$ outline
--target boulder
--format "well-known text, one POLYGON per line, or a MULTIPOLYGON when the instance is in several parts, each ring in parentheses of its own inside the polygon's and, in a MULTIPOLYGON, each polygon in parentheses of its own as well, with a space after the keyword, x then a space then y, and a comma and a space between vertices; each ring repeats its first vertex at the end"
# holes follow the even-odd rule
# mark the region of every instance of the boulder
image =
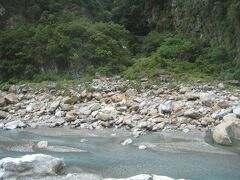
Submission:
POLYGON ((4 107, 6 104, 5 98, 0 96, 0 107, 4 107))
POLYGON ((125 94, 118 94, 116 95, 115 95, 111 97, 114 102, 120 102, 126 99, 125 94))
POLYGON ((60 105, 60 101, 55 101, 51 103, 49 107, 49 112, 54 113, 52 112, 56 112, 55 111, 58 107, 60 105))
POLYGON ((15 93, 19 93, 21 88, 21 86, 17 85, 11 85, 9 88, 8 92, 15 93))
POLYGON ((187 92, 185 96, 188 101, 194 101, 200 98, 199 94, 190 92, 188 94, 187 92))
POLYGON ((4 128, 4 124, 2 123, 0 123, 0 129, 3 129, 4 128))
POLYGON ((137 95, 138 93, 139 92, 135 89, 128 89, 126 92, 126 96, 131 97, 133 97, 137 95))
POLYGON ((17 178, 21 177, 22 178, 28 176, 36 177, 41 176, 51 175, 55 175, 60 172, 63 167, 64 167, 64 163, 62 159, 56 158, 48 155, 38 154, 35 154, 31 155, 26 155, 19 158, 5 158, 1 160, 0 161, 0 179, 11 178, 17 178))
POLYGON ((5 124, 4 129, 9 130, 13 130, 17 128, 18 127, 19 121, 15 120, 17 121, 13 121, 5 124))
POLYGON ((212 107, 214 102, 212 98, 208 96, 204 95, 200 97, 200 100, 203 105, 208 107, 212 107))
POLYGON ((113 119, 112 115, 110 113, 100 112, 97 116, 98 119, 104 121, 108 121, 113 119))
POLYGON ((40 149, 44 149, 48 147, 48 141, 41 141, 37 143, 36 147, 40 149))
POLYGON ((90 107, 91 112, 92 111, 96 111, 100 109, 101 109, 101 104, 97 103, 96 103, 94 104, 90 107))
POLYGON ((129 138, 125 140, 120 144, 123 146, 125 146, 133 143, 133 140, 130 138, 129 138))
POLYGON ((200 112, 192 110, 187 110, 184 114, 184 116, 194 119, 199 119, 203 116, 200 112))
POLYGON ((73 110, 73 107, 71 105, 67 104, 60 104, 60 107, 62 111, 68 111, 73 110))
POLYGON ((182 87, 184 86, 180 87, 179 92, 180 94, 184 94, 188 91, 189 91, 190 88, 188 87, 182 87))
POLYGON ((70 96, 72 97, 67 97, 63 99, 63 103, 66 104, 75 104, 79 99, 79 97, 77 96, 70 96))
POLYGON ((232 145, 232 141, 231 138, 235 138, 240 139, 240 120, 233 115, 227 115, 226 117, 225 115, 223 122, 217 126, 215 128, 213 132, 213 140, 217 143, 223 145, 232 145))
POLYGON ((160 104, 158 110, 160 111, 158 112, 162 114, 171 113, 173 109, 173 102, 171 101, 167 101, 166 103, 162 104, 160 104))
POLYGON ((221 101, 216 104, 221 108, 225 109, 231 106, 229 104, 227 101, 221 101))
POLYGON ((17 96, 13 93, 11 93, 5 96, 5 101, 6 99, 7 104, 15 104, 19 102, 17 96))
POLYGON ((139 150, 143 150, 147 149, 147 146, 145 145, 139 145, 138 148, 139 150))
POLYGON ((149 175, 145 174, 141 174, 139 175, 127 178, 118 178, 120 179, 112 178, 108 178, 102 180, 175 180, 171 178, 166 176, 149 175))
POLYGON ((239 119, 240 117, 240 106, 236 107, 234 110, 233 108, 233 112, 239 119))
POLYGON ((107 178, 102 180, 152 180, 152 176, 146 174, 142 174, 140 175, 139 175, 127 178, 118 178, 120 179, 112 178, 107 178))
POLYGON ((215 121, 213 118, 209 117, 205 117, 201 118, 201 122, 200 120, 202 126, 207 126, 213 124, 211 123, 215 121))
POLYGON ((10 114, 4 111, 1 111, 0 109, 0 119, 7 119, 9 115, 10 114))
POLYGON ((221 90, 225 89, 225 87, 223 83, 220 83, 216 86, 221 90))

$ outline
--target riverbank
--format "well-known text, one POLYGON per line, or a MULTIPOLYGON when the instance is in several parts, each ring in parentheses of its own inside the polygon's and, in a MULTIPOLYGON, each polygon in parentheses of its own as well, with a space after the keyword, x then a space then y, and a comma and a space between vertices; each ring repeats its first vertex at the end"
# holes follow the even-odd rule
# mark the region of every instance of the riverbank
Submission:
POLYGON ((146 79, 142 79, 139 83, 132 81, 121 79, 120 77, 108 78, 101 77, 85 83, 72 85, 65 84, 65 89, 58 89, 56 84, 49 84, 45 87, 38 89, 34 89, 27 85, 17 85, 10 87, 9 92, 0 92, 0 116, 1 120, 0 124, 0 128, 10 130, 18 128, 34 128, 42 126, 57 127, 67 126, 72 128, 83 129, 90 129, 119 128, 124 127, 129 129, 135 137, 148 131, 161 131, 165 132, 172 131, 181 131, 188 133, 193 129, 197 129, 201 131, 209 131, 222 122, 224 116, 233 113, 239 117, 240 97, 239 89, 227 90, 222 83, 214 86, 208 83, 197 82, 193 85, 187 84, 180 84, 170 87, 171 83, 165 81, 159 85, 154 84, 146 79))

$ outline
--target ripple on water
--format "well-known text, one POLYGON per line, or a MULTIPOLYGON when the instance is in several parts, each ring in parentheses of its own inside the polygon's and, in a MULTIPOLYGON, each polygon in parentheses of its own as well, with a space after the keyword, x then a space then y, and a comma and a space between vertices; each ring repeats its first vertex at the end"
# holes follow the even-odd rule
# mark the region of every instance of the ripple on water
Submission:
MULTIPOLYGON (((177 153, 173 152, 171 153, 164 151, 155 151, 148 149, 143 151, 138 149, 138 148, 135 144, 150 142, 159 147, 169 143, 178 146, 186 140, 175 138, 165 138, 160 135, 152 135, 142 136, 136 139, 133 139, 134 143, 128 146, 121 146, 120 142, 127 138, 125 137, 113 137, 109 136, 104 138, 100 137, 82 137, 81 135, 63 136, 48 136, 21 131, 0 131, 0 157, 1 158, 9 156, 12 157, 18 157, 29 152, 15 151, 9 151, 8 149, 4 149, 5 146, 16 147, 20 149, 26 147, 31 146, 39 141, 45 140, 49 142, 49 146, 57 147, 62 146, 77 149, 87 150, 87 153, 79 152, 54 152, 46 150, 42 151, 33 148, 34 153, 44 152, 46 154, 61 158, 63 157, 68 168, 72 173, 77 172, 85 172, 97 174, 103 177, 116 177, 116 178, 133 176, 137 174, 157 174, 164 175, 175 178, 196 179, 211 179, 215 180, 228 179, 240 179, 240 173, 239 169, 240 165, 240 156, 229 154, 219 154, 199 152, 194 152, 177 153), (3 138, 11 138, 10 142, 2 141, 3 138), (83 138, 89 140, 84 143, 79 142, 83 138)), ((62 133, 65 132, 61 129, 62 133)))

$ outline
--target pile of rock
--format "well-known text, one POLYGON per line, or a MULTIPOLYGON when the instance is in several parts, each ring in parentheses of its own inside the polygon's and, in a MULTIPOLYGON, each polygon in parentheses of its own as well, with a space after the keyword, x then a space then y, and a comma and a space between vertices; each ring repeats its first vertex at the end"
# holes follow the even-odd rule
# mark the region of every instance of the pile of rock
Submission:
POLYGON ((187 132, 194 128, 202 130, 212 129, 221 123, 226 115, 233 113, 239 118, 240 112, 239 89, 231 92, 224 89, 224 85, 213 86, 208 84, 200 84, 192 86, 181 84, 173 89, 168 88, 168 82, 160 86, 148 84, 148 80, 143 80, 139 91, 130 86, 134 82, 118 78, 108 78, 94 79, 86 86, 83 84, 67 89, 70 93, 67 97, 63 91, 54 89, 54 86, 44 90, 33 90, 25 86, 10 88, 12 92, 0 92, 0 128, 9 129, 43 126, 57 127, 58 126, 69 126, 73 128, 86 128, 91 129, 108 128, 112 127, 116 128, 125 127, 131 130, 136 137, 146 131, 168 131, 179 130, 187 132))

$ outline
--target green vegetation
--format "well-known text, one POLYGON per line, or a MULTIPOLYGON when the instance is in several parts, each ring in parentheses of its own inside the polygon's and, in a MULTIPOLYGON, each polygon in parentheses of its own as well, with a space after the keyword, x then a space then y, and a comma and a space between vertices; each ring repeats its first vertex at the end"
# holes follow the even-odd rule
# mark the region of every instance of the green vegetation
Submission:
POLYGON ((108 75, 121 73, 130 78, 148 77, 156 79, 162 74, 166 74, 183 79, 201 78, 208 79, 240 79, 240 35, 240 2, 236 0, 209 0, 205 1, 179 0, 175 4, 165 0, 61 0, 34 0, 30 1, 24 0, 13 1, 3 0, 0 4, 1 11, 0 20, 0 82, 6 82, 1 85, 5 90, 9 84, 25 80, 30 80, 34 82, 68 80, 74 77, 91 76, 98 72, 108 75))
POLYGON ((201 42, 191 38, 184 36, 180 34, 151 32, 145 39, 142 44, 141 53, 145 55, 145 58, 139 58, 135 59, 134 65, 124 72, 124 75, 131 79, 142 77, 148 77, 153 79, 157 79, 160 75, 167 74, 182 80, 189 80, 197 78, 204 79, 239 79, 239 69, 234 67, 234 66, 231 62, 231 57, 226 51, 223 47, 204 47, 201 42))

